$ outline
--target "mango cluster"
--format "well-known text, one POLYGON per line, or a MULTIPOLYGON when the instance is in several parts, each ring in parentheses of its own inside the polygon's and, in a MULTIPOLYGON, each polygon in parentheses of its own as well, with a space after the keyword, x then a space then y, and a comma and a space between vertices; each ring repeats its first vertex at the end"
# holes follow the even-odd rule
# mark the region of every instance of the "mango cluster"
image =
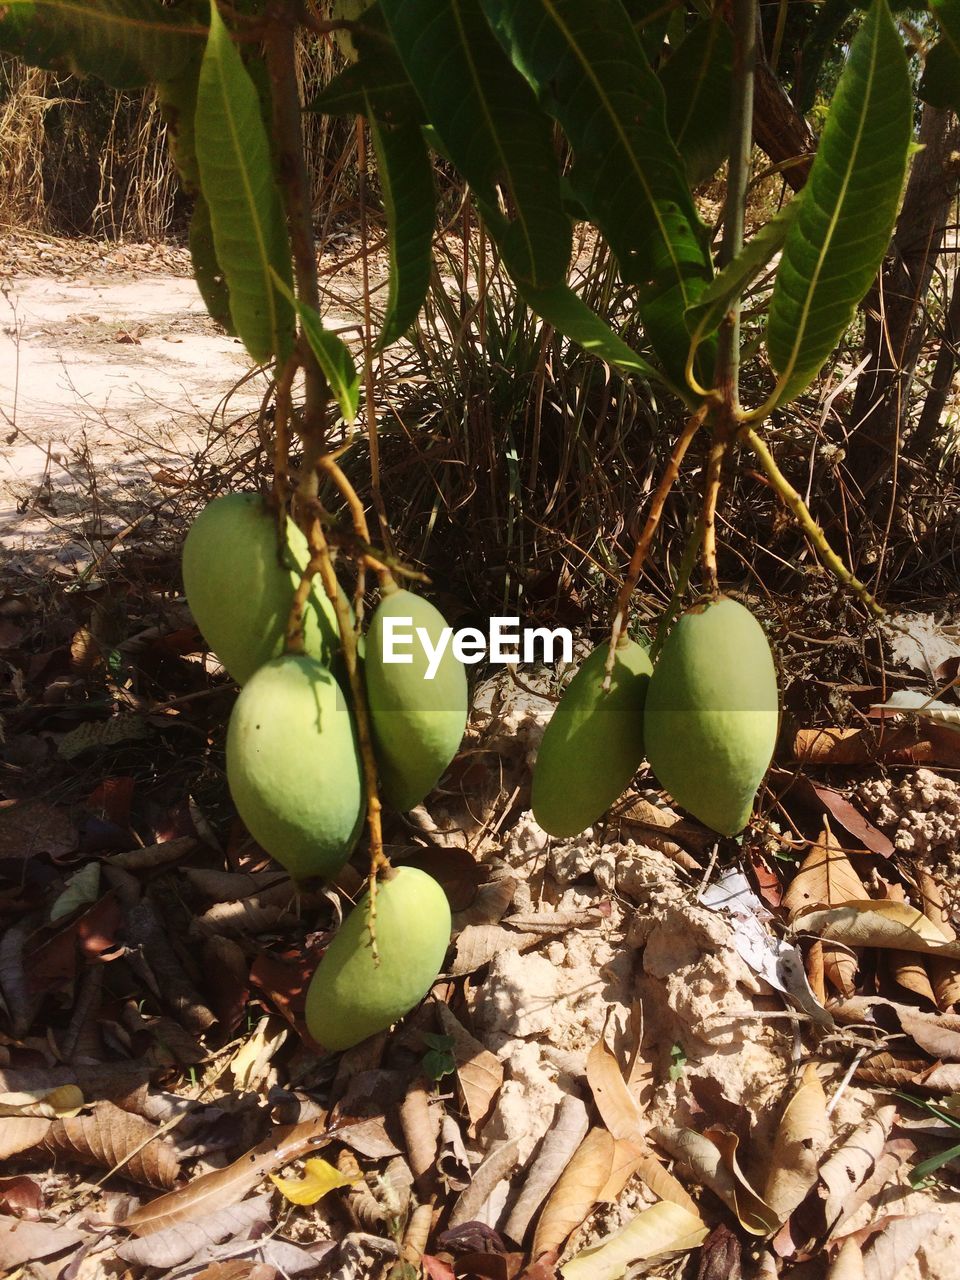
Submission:
MULTIPOLYGON (((294 597, 310 555, 305 537, 289 517, 281 523, 257 494, 237 493, 215 498, 192 524, 185 541, 182 565, 186 599, 206 642, 241 688, 227 727, 227 779, 237 811, 255 840, 298 880, 335 877, 349 859, 365 822, 366 798, 356 724, 344 672, 335 608, 315 581, 303 617, 303 654, 285 653, 285 634, 294 597)), ((410 867, 387 873, 376 896, 377 957, 373 952, 369 902, 364 897, 349 915, 319 964, 309 989, 307 1005, 310 1032, 329 1049, 343 1048, 389 1025, 421 1000, 439 972, 450 935, 450 913, 443 890, 428 876, 410 867)), ((426 681, 427 651, 420 645, 406 665, 383 662, 382 629, 387 615, 408 617, 436 643, 446 622, 429 602, 406 590, 385 593, 374 613, 362 652, 366 695, 383 795, 399 810, 411 809, 433 789, 459 747, 467 720, 467 684, 463 665, 446 649, 433 679, 426 681)))
POLYGON ((736 836, 748 823, 758 789, 772 758, 778 730, 778 687, 773 657, 763 629, 747 608, 730 598, 721 598, 696 604, 673 626, 654 668, 644 647, 625 639, 616 651, 610 688, 602 690, 609 646, 601 645, 587 658, 565 692, 545 731, 534 771, 531 803, 538 824, 559 838, 577 834, 596 821, 621 794, 646 757, 658 781, 676 803, 721 835, 736 836))

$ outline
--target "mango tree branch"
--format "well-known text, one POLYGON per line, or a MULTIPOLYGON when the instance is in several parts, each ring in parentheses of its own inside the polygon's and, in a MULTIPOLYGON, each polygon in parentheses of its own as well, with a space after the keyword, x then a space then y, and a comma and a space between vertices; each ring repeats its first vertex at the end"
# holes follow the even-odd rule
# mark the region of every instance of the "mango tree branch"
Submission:
POLYGON ((704 420, 709 409, 709 404, 704 404, 690 417, 678 439, 653 497, 644 527, 637 541, 622 585, 618 595, 612 619, 610 645, 605 668, 603 687, 605 691, 609 689, 616 657, 616 651, 625 632, 631 596, 636 587, 651 544, 659 523, 668 496, 677 478, 685 453, 704 420))
POLYGON ((867 588, 846 566, 841 558, 831 547, 822 528, 814 519, 801 496, 781 472, 766 444, 753 428, 747 426, 741 433, 752 449, 775 491, 784 503, 792 512, 814 547, 820 559, 838 580, 853 590, 870 611, 877 617, 884 617, 884 610, 867 588))
MULTIPOLYGON (((273 137, 279 181, 285 207, 299 299, 315 311, 319 311, 319 288, 309 180, 306 165, 301 122, 301 108, 296 72, 296 36, 300 7, 294 0, 272 0, 265 13, 264 42, 266 62, 270 79, 274 124, 273 137)), ((301 343, 306 386, 302 429, 305 436, 323 434, 329 389, 315 357, 305 343, 301 343)))
POLYGON ((702 562, 706 583, 706 588, 715 599, 719 594, 716 548, 716 513, 722 478, 723 463, 728 447, 728 434, 724 424, 717 423, 707 465, 701 519, 703 531, 702 544, 702 562))
MULTIPOLYGON (((733 0, 733 89, 730 120, 730 148, 724 210, 723 236, 717 263, 721 270, 736 258, 743 248, 746 200, 752 152, 752 125, 756 52, 757 0, 733 0)), ((708 591, 715 596, 719 593, 716 552, 716 513, 721 484, 724 458, 739 425, 740 327, 741 301, 738 293, 719 326, 714 382, 715 409, 711 421, 714 439, 709 458, 704 489, 702 513, 703 528, 702 563, 708 591)))

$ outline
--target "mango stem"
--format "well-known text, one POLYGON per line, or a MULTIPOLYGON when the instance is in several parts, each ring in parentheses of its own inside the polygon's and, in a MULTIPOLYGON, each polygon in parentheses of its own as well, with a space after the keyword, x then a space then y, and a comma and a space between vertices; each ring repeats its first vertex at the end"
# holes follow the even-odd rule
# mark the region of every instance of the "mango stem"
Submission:
POLYGON ((812 544, 819 558, 838 580, 854 592, 875 617, 884 617, 884 610, 866 586, 847 567, 839 555, 832 549, 821 526, 816 522, 798 491, 793 487, 780 470, 767 445, 752 427, 747 426, 741 433, 752 449, 775 491, 795 517, 812 544))
POLYGON ((651 502, 646 522, 634 548, 625 577, 617 598, 611 624, 610 646, 605 667, 602 688, 605 693, 609 691, 617 650, 624 636, 631 597, 636 587, 652 541, 658 527, 667 498, 678 476, 685 453, 704 420, 711 406, 709 402, 704 402, 687 421, 677 441, 651 502))

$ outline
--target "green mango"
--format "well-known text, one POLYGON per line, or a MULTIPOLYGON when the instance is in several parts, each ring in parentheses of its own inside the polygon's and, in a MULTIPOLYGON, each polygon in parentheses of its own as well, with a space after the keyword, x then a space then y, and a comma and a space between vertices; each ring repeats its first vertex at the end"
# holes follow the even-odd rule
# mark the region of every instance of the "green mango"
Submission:
POLYGON ((771 760, 778 732, 778 687, 773 657, 764 631, 748 609, 729 598, 698 603, 678 620, 664 645, 648 689, 644 725, 648 760, 658 780, 678 804, 721 835, 731 836, 741 832, 749 820, 757 791, 771 760))
POLYGON ((335 876, 347 861, 359 834, 366 808, 362 772, 353 718, 338 682, 325 667, 310 657, 286 655, 263 665, 244 686, 233 708, 228 727, 226 753, 228 783, 237 811, 255 840, 297 879, 335 876))
POLYGON ((434 787, 460 747, 467 720, 467 683, 464 665, 452 653, 449 642, 432 681, 427 679, 428 658, 415 632, 419 627, 429 635, 431 644, 436 645, 446 624, 438 610, 423 598, 407 590, 396 590, 384 595, 372 617, 367 636, 364 676, 378 766, 384 795, 393 807, 404 813, 419 803, 434 787), (413 619, 403 630, 414 632, 412 644, 396 650, 413 659, 408 664, 383 662, 386 623, 389 618, 413 619))
MULTIPOLYGON (((234 680, 243 685, 263 664, 282 653, 288 614, 303 571, 310 557, 305 537, 289 517, 286 522, 286 545, 279 549, 276 517, 256 493, 231 493, 212 500, 190 527, 183 549, 182 570, 187 603, 205 640, 234 680)), ((315 582, 305 610, 304 646, 308 654, 328 664, 340 646, 335 611, 319 584, 315 582)))
POLYGON ((602 688, 609 644, 601 644, 587 657, 565 691, 545 731, 537 757, 532 784, 532 807, 537 823, 553 837, 574 836, 593 824, 620 796, 641 765, 644 757, 643 717, 647 686, 653 669, 645 647, 629 639, 618 647, 609 691, 604 695, 602 688))
POLYGON ((306 999, 306 1023, 311 1035, 329 1051, 346 1049, 392 1024, 418 1004, 429 991, 441 969, 451 933, 451 915, 447 899, 439 884, 422 870, 402 866, 378 883, 376 902, 376 930, 379 964, 375 964, 369 932, 369 899, 366 892, 346 918, 324 954, 308 988, 306 999))

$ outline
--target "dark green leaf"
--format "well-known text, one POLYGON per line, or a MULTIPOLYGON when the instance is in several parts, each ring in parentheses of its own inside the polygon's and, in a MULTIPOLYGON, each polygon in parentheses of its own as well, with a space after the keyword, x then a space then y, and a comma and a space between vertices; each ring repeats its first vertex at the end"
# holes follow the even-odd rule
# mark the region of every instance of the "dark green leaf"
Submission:
POLYGON ((717 13, 711 20, 703 21, 693 28, 659 72, 665 92, 668 130, 682 157, 689 183, 695 187, 710 179, 724 159, 728 150, 732 77, 733 43, 731 30, 717 13))
POLYGON ((688 309, 686 318, 696 340, 716 330, 734 299, 742 295, 747 285, 770 261, 782 247, 799 207, 799 199, 794 199, 782 209, 751 238, 737 257, 726 266, 705 289, 694 306, 688 309))
POLYGON ((202 49, 181 74, 174 79, 160 82, 157 86, 157 101, 167 130, 167 142, 182 185, 188 193, 194 194, 200 190, 200 176, 196 153, 195 119, 202 49))
POLYGON ((390 251, 390 267, 388 301, 377 349, 381 350, 402 336, 414 321, 426 296, 431 272, 435 201, 432 165, 419 127, 414 123, 394 127, 381 123, 371 110, 368 119, 376 155, 388 227, 390 251))
POLYGON ((564 284, 543 289, 520 285, 520 293, 527 306, 538 316, 588 352, 625 373, 632 373, 662 383, 682 399, 688 399, 687 394, 682 391, 619 337, 600 316, 591 310, 569 286, 564 284))
POLYGON ((8 0, 0 6, 0 49, 15 54, 29 64, 67 73, 94 75, 116 89, 134 88, 178 76, 203 42, 207 28, 195 21, 193 11, 174 11, 163 7, 157 0, 8 0))
POLYGON ((666 129, 664 90, 651 68, 620 0, 595 0, 588 6, 580 0, 484 0, 485 8, 518 67, 538 85, 542 103, 562 124, 576 156, 570 180, 582 203, 610 243, 626 282, 637 287, 640 313, 648 339, 672 375, 681 378, 690 338, 683 317, 713 273, 680 157, 666 129))
POLYGON ((941 35, 940 42, 928 53, 919 91, 921 97, 932 105, 960 112, 960 0, 930 0, 930 8, 938 23, 941 35))
POLYGON ((353 358, 348 348, 338 336, 325 329, 321 318, 312 307, 296 299, 286 283, 275 276, 274 282, 278 290, 295 308, 305 337, 347 422, 353 425, 359 404, 360 382, 353 358))
POLYGON ((776 404, 795 397, 811 382, 842 335, 883 260, 896 218, 911 140, 913 105, 906 54, 885 0, 875 0, 854 40, 831 106, 809 178, 800 197, 796 220, 788 232, 775 282, 766 335, 769 357, 778 377, 776 404))
POLYGON ((648 59, 653 63, 658 58, 663 48, 667 30, 674 7, 670 0, 623 0, 624 7, 637 33, 648 59))
POLYGON ((280 196, 272 172, 270 147, 261 113, 258 92, 218 12, 215 0, 211 0, 211 26, 200 74, 196 122, 196 149, 203 194, 209 207, 216 258, 228 285, 232 323, 252 358, 264 362, 274 355, 282 358, 291 347, 293 314, 290 305, 274 286, 274 272, 283 282, 291 279, 290 257, 280 196))
POLYGON ((370 107, 384 122, 395 123, 421 120, 423 115, 420 102, 411 84, 388 31, 379 5, 373 5, 364 13, 362 22, 353 33, 352 42, 357 51, 358 60, 350 64, 315 97, 306 109, 331 114, 364 115, 370 107))
POLYGON ((209 209, 202 194, 197 194, 189 230, 189 246, 195 280, 208 312, 214 320, 229 333, 235 333, 230 313, 230 300, 225 278, 216 259, 209 209))
POLYGON ((384 14, 407 72, 444 147, 471 186, 491 230, 518 279, 541 287, 565 279, 572 243, 571 225, 562 204, 559 172, 549 119, 539 110, 532 89, 510 63, 485 21, 479 0, 381 0, 384 14))

